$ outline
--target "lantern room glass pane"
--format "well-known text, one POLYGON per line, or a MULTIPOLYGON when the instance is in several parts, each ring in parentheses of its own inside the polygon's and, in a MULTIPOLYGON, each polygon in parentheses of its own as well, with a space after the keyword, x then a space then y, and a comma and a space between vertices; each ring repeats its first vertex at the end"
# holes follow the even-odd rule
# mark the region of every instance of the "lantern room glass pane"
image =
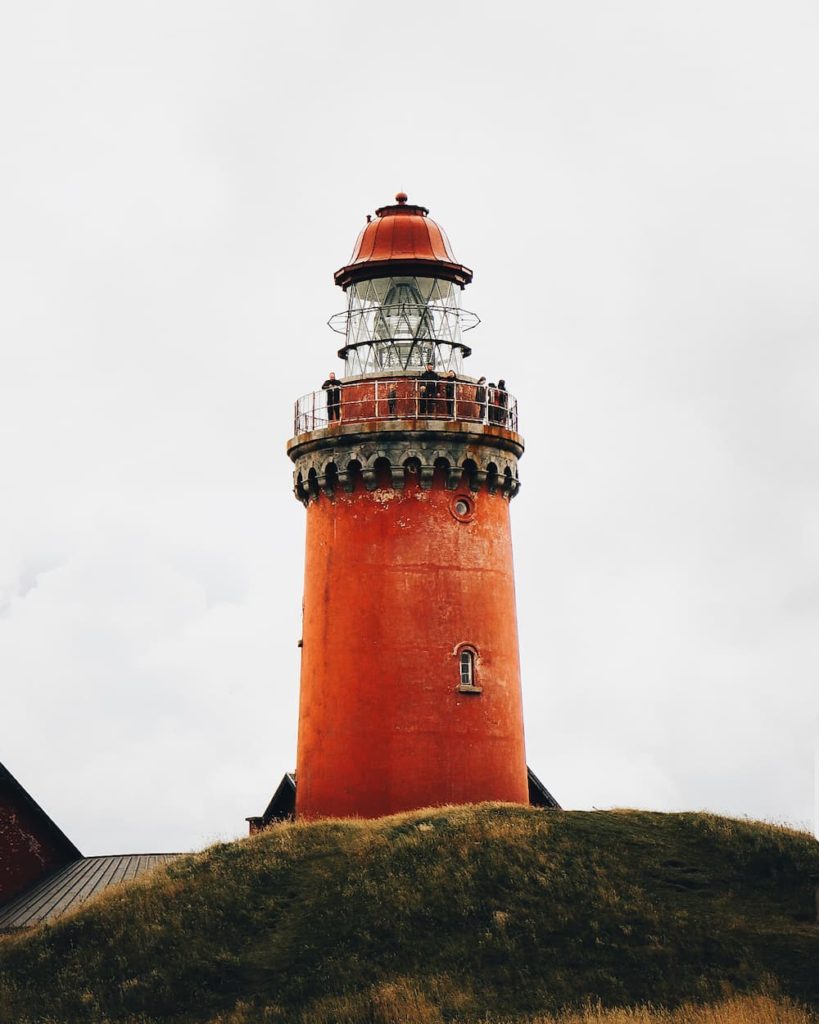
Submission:
POLYGON ((344 375, 348 377, 372 373, 403 373, 407 371, 420 371, 430 364, 441 374, 453 369, 459 375, 463 373, 463 347, 422 339, 418 340, 390 339, 382 342, 366 343, 346 350, 344 375))

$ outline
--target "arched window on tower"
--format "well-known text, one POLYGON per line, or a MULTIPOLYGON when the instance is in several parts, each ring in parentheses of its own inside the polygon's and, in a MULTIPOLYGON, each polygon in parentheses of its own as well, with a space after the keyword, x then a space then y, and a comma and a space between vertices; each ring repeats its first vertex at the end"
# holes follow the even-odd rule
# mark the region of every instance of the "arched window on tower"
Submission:
POLYGON ((474 686, 474 652, 469 649, 463 649, 460 655, 460 680, 461 686, 474 686))
POLYGON ((466 645, 461 645, 458 650, 459 682, 459 690, 465 693, 480 692, 481 688, 478 684, 476 669, 476 651, 473 647, 466 645))

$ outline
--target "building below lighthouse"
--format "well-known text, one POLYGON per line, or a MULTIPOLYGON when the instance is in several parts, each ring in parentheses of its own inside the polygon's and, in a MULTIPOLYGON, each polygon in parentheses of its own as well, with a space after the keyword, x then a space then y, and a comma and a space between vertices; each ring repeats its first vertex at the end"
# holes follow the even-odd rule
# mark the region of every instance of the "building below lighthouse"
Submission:
POLYGON ((500 801, 558 806, 526 765, 509 504, 520 489, 519 462, 524 450, 516 401, 503 384, 466 372, 471 351, 463 336, 480 322, 460 300, 473 272, 457 261, 444 231, 422 206, 413 205, 401 194, 368 218, 349 260, 334 276, 346 299, 346 309, 329 320, 345 340, 338 353, 344 369, 296 403, 294 433, 286 448, 294 466, 294 492, 307 511, 297 770, 283 780, 263 817, 250 819, 252 830, 294 812, 301 819, 343 816, 374 817, 432 805, 500 801))

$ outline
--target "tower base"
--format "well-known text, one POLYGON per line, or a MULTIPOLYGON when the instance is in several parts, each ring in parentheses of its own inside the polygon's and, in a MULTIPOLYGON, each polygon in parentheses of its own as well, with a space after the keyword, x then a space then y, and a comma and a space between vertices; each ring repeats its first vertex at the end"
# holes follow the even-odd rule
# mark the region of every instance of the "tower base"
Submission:
MULTIPOLYGON (((262 815, 249 817, 245 819, 249 824, 249 834, 254 835, 273 825, 296 819, 296 789, 297 785, 295 772, 287 772, 283 778, 262 815)), ((527 765, 527 775, 529 799, 530 806, 549 809, 561 809, 560 805, 531 769, 527 765)))

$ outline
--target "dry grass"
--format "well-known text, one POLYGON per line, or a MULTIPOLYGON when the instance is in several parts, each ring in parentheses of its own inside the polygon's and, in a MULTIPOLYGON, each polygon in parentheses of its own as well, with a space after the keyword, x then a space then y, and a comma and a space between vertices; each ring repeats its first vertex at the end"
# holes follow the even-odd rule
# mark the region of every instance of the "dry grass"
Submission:
MULTIPOLYGON (((809 1008, 786 998, 758 994, 727 998, 714 1003, 702 1004, 687 1003, 672 1010, 648 1005, 607 1009, 599 1005, 587 1005, 584 1009, 556 1014, 509 1018, 490 1015, 481 1018, 481 1024, 819 1024, 819 1016, 809 1008)), ((360 996, 321 1000, 295 1017, 285 1016, 279 1008, 258 1009, 241 1003, 229 1014, 217 1016, 208 1024, 348 1024, 444 1024, 445 1018, 426 992, 407 978, 374 987, 360 996)), ((451 1018, 449 1024, 467 1024, 451 1018)))
POLYGON ((808 1008, 791 1000, 764 995, 735 996, 709 1005, 687 1004, 672 1010, 656 1008, 650 1006, 607 1009, 600 1007, 588 1007, 582 1011, 556 1016, 540 1016, 532 1018, 525 1024, 817 1024, 817 1015, 808 1008))

